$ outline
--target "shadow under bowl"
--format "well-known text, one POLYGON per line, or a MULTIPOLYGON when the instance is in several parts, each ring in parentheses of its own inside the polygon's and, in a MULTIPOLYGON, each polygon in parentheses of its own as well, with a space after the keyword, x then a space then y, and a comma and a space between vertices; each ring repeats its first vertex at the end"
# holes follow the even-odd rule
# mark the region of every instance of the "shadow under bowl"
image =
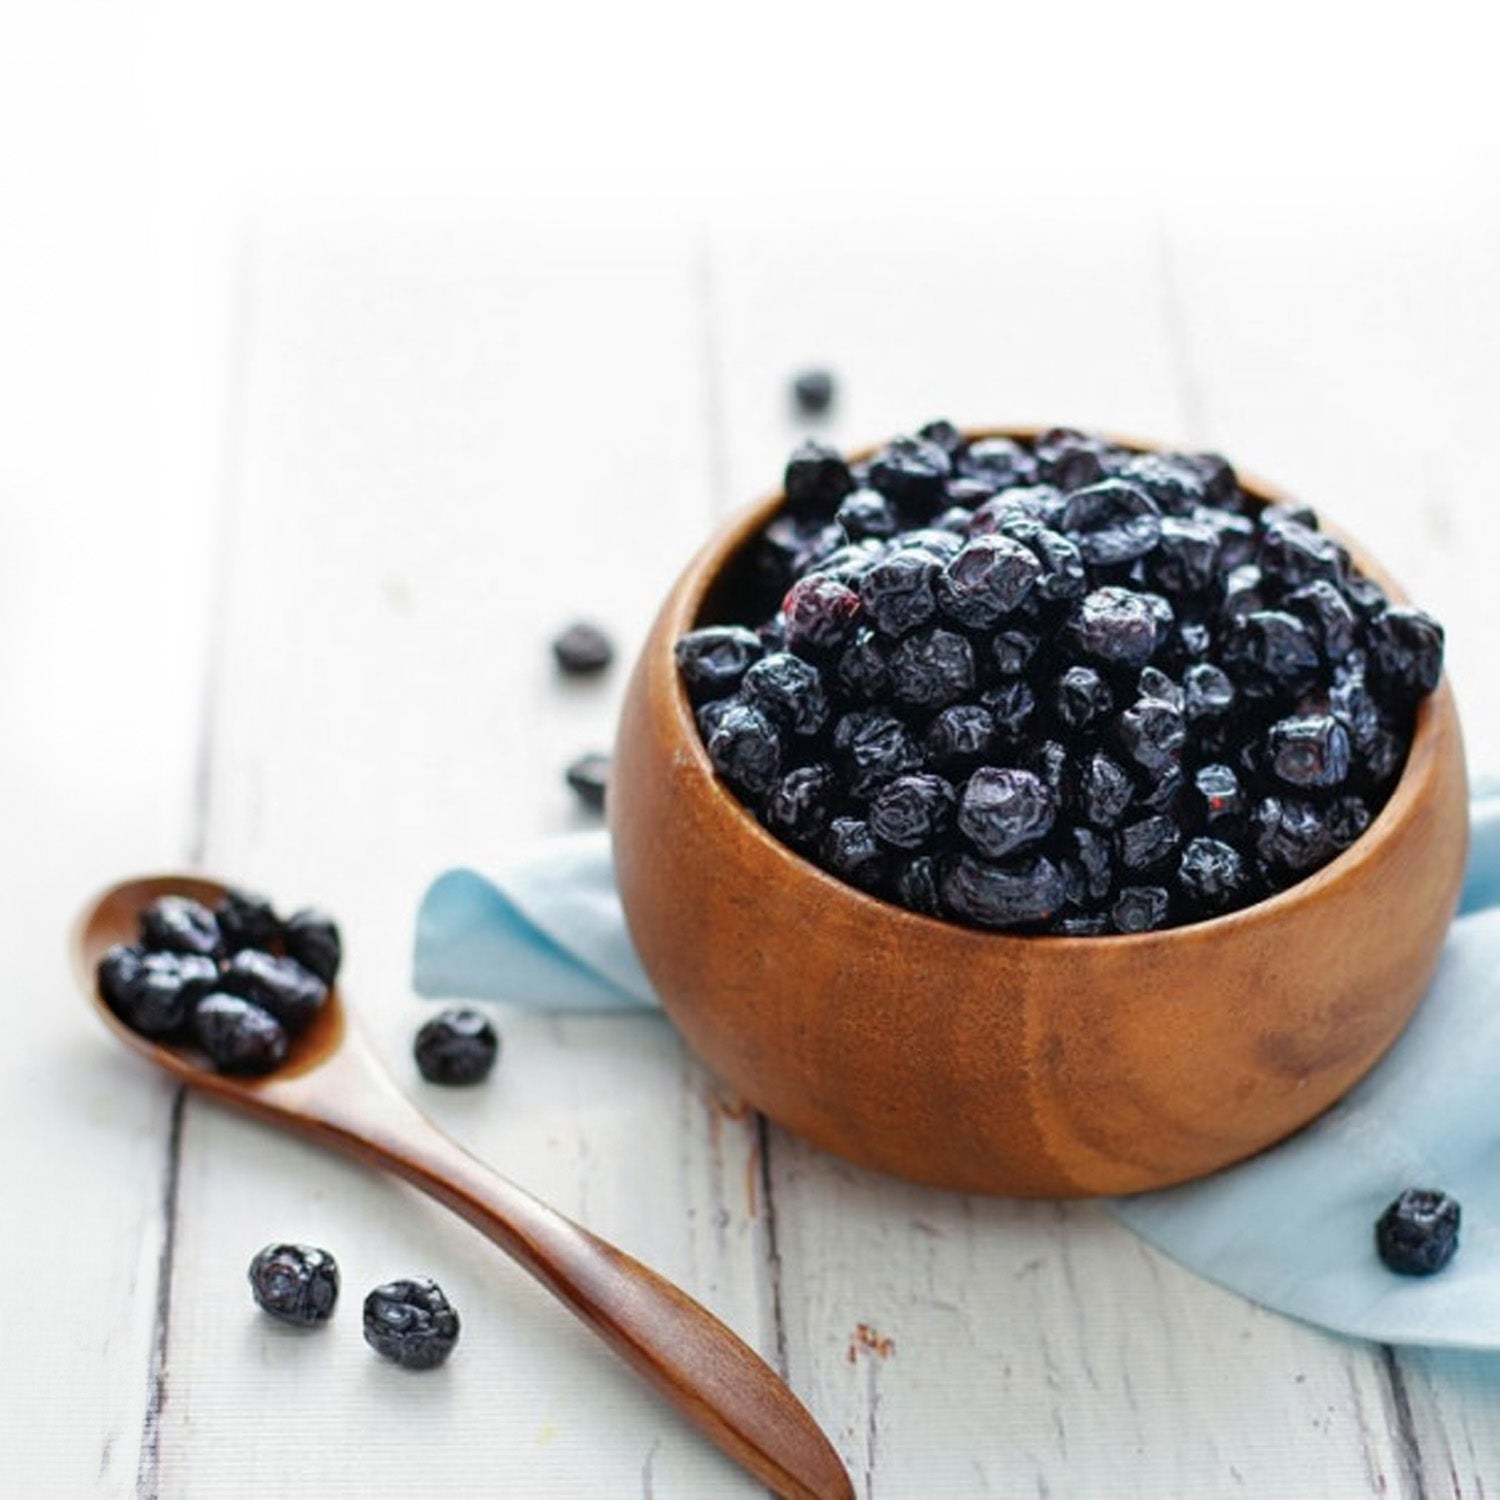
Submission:
MULTIPOLYGON (((618 884, 632 939, 665 1008, 696 1054, 759 1110, 823 1149, 902 1178, 963 1191, 1024 1196, 1075 1196, 1137 1192, 1195 1178, 1255 1153, 1299 1129, 1346 1093, 1390 1047, 1421 1002, 1457 903, 1467 851, 1467 791, 1460 728, 1448 678, 1420 705, 1409 760, 1389 801, 1363 836, 1331 864, 1269 900, 1212 921, 1134 936, 1075 938, 998 935, 911 913, 838 881, 772 837, 714 775, 673 662, 674 641, 701 621, 738 557, 782 503, 778 494, 754 506, 715 533, 671 589, 635 667, 619 726, 609 802, 618 884)), ((1402 591, 1345 535, 1357 565, 1400 601, 1402 591)), ((1241 476, 1245 490, 1268 505, 1286 498, 1241 476)))

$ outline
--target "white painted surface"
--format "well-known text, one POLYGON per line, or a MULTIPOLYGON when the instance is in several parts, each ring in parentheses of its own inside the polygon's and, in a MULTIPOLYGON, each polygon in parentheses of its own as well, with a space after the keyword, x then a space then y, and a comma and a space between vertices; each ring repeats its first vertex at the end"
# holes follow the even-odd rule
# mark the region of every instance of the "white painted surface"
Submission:
MULTIPOLYGON (((844 1166, 757 1122, 705 1077, 658 1018, 500 1018, 507 1051, 491 1087, 463 1098, 421 1086, 405 1050, 424 1009, 405 987, 412 912, 430 874, 576 823, 558 770, 577 749, 607 743, 623 670, 596 687, 558 684, 544 646, 560 622, 590 613, 632 648, 670 576, 717 514, 769 487, 792 439, 783 383, 805 361, 828 360, 845 380, 835 436, 862 441, 946 411, 962 421, 1069 420, 1217 444, 1347 520, 1448 619, 1471 741, 1500 740, 1482 555, 1494 542, 1489 425, 1500 406, 1500 186, 1477 170, 1413 214, 1274 199, 1245 232, 1228 204, 1097 185, 1084 195, 1017 187, 999 202, 954 199, 937 236, 900 199, 791 222, 751 208, 715 210, 704 230, 531 202, 263 213, 243 253, 219 262, 220 382, 232 417, 217 456, 227 493, 192 503, 151 438, 176 406, 117 359, 86 371, 80 402, 112 419, 81 445, 8 344, 0 353, 0 398, 28 418, 0 455, 5 530, 0 653, 14 730, 0 750, 8 846, 38 863, 7 908, 6 946, 30 1000, 0 1055, 7 1202, 22 1204, 28 1235, 0 1237, 0 1277, 36 1276, 38 1241, 63 1305, 2 1370, 9 1494, 186 1496, 746 1495, 757 1492, 474 1235, 401 1188, 193 1101, 171 1150, 171 1092, 93 1034, 58 958, 72 905, 107 876, 185 859, 338 911, 351 948, 346 985, 384 1058, 421 1103, 499 1168, 680 1281, 788 1370, 871 1498, 1055 1495, 1479 1495, 1500 1483, 1500 1383, 1488 1358, 1387 1354, 1265 1314, 1175 1268, 1088 1205, 1012 1205, 911 1189, 844 1166), (380 1366, 358 1340, 357 1300, 378 1279, 425 1270, 446 1285, 466 1317, 463 1346, 441 1375, 415 1380, 380 1366), (242 1282, 253 1249, 280 1236, 326 1242, 345 1267, 345 1304, 331 1329, 296 1338, 256 1316, 242 1282), (181 591, 139 583, 161 548, 181 591), (199 679, 211 652, 214 684, 200 731, 199 679)), ((119 351, 148 338, 159 310, 108 281, 72 305, 37 242, 12 239, 52 313, 12 294, 0 306, 30 348, 66 315, 119 351)))

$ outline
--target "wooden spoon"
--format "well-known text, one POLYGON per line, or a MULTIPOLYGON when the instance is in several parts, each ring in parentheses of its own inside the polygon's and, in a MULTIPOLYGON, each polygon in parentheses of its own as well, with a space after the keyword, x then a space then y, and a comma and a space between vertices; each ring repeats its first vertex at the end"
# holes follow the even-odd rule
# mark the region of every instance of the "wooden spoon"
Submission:
POLYGON ((125 1044, 191 1087, 395 1173, 447 1206, 498 1245, 559 1298, 715 1443, 778 1494, 800 1500, 853 1500, 853 1488, 837 1454, 812 1418, 772 1369, 723 1323, 661 1276, 538 1201, 464 1150, 410 1103, 380 1066, 344 1012, 337 988, 278 1070, 260 1079, 216 1074, 206 1059, 189 1048, 159 1043, 130 1031, 104 1002, 97 985, 97 964, 112 943, 136 941, 140 911, 162 895, 181 894, 213 906, 227 887, 197 875, 161 875, 123 882, 105 891, 79 915, 70 949, 78 981, 106 1025, 125 1044))

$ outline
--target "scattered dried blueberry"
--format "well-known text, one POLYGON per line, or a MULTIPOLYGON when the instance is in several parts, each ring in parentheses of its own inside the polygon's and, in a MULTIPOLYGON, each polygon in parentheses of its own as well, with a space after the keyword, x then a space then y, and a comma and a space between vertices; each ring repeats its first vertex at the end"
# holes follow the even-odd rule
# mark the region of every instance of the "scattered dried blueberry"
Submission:
POLYGON ((1458 1247, 1461 1212, 1459 1203, 1442 1191, 1411 1188, 1404 1191, 1391 1203, 1377 1221, 1375 1228, 1376 1249, 1381 1260, 1389 1269, 1403 1275, 1422 1276, 1433 1274, 1448 1264, 1458 1247))
POLYGON ((300 1327, 312 1327, 329 1319, 334 1311, 339 1291, 339 1273, 334 1257, 324 1250, 306 1245, 283 1243, 268 1245, 255 1255, 249 1266, 248 1277, 256 1304, 277 1319, 300 1327))
POLYGON ((593 812, 602 812, 605 806, 611 758, 598 752, 588 752, 575 759, 565 770, 565 780, 583 806, 593 812))
POLYGON ((1419 701, 1441 678, 1443 633, 1422 611, 1392 604, 1305 507, 1264 505, 1218 454, 1134 453, 1088 433, 1057 427, 1032 440, 966 438, 941 420, 853 465, 828 446, 804 442, 788 462, 785 506, 744 554, 743 577, 727 579, 722 599, 743 601, 744 618, 691 631, 677 643, 677 662, 712 763, 769 832, 850 883, 921 912, 986 927, 1062 933, 1142 932, 1231 912, 1293 884, 1357 840, 1391 792, 1407 756, 1419 701))
POLYGON ((224 968, 218 987, 226 993, 240 996, 272 1014, 291 1034, 295 1034, 308 1024, 327 999, 328 987, 319 977, 290 956, 278 956, 254 949, 245 949, 235 954, 224 968))
POLYGON ((440 1287, 428 1278, 398 1280, 375 1288, 366 1297, 363 1309, 363 1331, 366 1342, 383 1357, 409 1370, 423 1370, 437 1367, 449 1357, 460 1335, 460 1319, 440 1287))
POLYGON ((422 1025, 414 1039, 413 1052, 420 1073, 426 1081, 447 1086, 467 1086, 482 1082, 492 1071, 500 1050, 499 1037, 489 1020, 471 1008, 446 1009, 422 1025))
POLYGON ((552 649, 558 667, 566 674, 576 676, 592 676, 604 671, 613 661, 613 643, 601 628, 586 622, 578 622, 569 626, 553 640, 552 649))
POLYGON ((133 1030, 145 1036, 168 1036, 186 1025, 198 1000, 212 991, 218 982, 218 967, 212 959, 202 955, 167 952, 148 953, 139 947, 116 945, 108 951, 98 966, 99 988, 110 1008, 133 1030))
POLYGON ((804 414, 813 416, 825 414, 832 404, 835 394, 835 382, 831 373, 823 369, 808 369, 797 374, 792 383, 793 399, 798 410, 804 414))

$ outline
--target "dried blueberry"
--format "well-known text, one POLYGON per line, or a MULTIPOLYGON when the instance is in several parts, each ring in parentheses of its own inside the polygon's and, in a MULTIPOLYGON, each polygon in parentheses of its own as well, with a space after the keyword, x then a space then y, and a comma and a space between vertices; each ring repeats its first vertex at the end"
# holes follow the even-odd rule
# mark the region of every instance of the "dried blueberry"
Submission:
POLYGON ((1231 767, 1221 764, 1211 764, 1200 768, 1194 773, 1193 786, 1196 793, 1198 809, 1204 826, 1213 831, 1238 827, 1246 815, 1248 804, 1238 777, 1231 767))
POLYGON ((1049 859, 1039 856, 1001 865, 965 854, 949 862, 940 880, 940 892, 946 909, 962 921, 998 929, 1022 927, 1044 922, 1056 913, 1066 897, 1061 873, 1049 859))
POLYGON ((833 403, 835 392, 835 382, 831 373, 824 369, 815 368, 803 371, 796 375, 792 384, 793 400, 798 410, 805 415, 815 416, 825 414, 833 403))
POLYGON ((995 736, 995 722, 989 711, 980 704, 964 703, 945 708, 934 717, 925 735, 925 747, 928 760, 939 771, 948 771, 967 768, 984 757, 989 751, 995 736))
POLYGON ((936 582, 938 603, 949 619, 974 630, 990 627, 1019 607, 1041 575, 1043 568, 1032 550, 999 533, 972 538, 946 565, 936 582))
POLYGON ((953 824, 956 797, 952 785, 943 778, 927 772, 898 776, 879 789, 870 801, 868 819, 871 830, 881 842, 891 847, 910 852, 928 848, 945 835, 953 824))
POLYGON ((1166 924, 1170 899, 1167 890, 1157 886, 1129 886, 1121 889, 1110 911, 1110 919, 1116 931, 1123 934, 1137 934, 1158 929, 1166 924))
POLYGON ((1069 493, 1062 517, 1064 530, 1077 546, 1087 563, 1095 567, 1115 567, 1152 552, 1161 540, 1162 521, 1157 503, 1146 491, 1122 479, 1107 479, 1069 493))
POLYGON ((679 639, 674 648, 675 663, 694 701, 724 697, 735 690, 748 667, 764 653, 760 637, 754 631, 736 626, 711 626, 692 631, 679 639))
POLYGON ((1332 538, 1291 521, 1273 521, 1261 534, 1258 561, 1263 574, 1289 590, 1300 588, 1321 578, 1333 584, 1340 584, 1348 573, 1349 561, 1347 551, 1332 538))
POLYGON ((482 1082, 492 1071, 500 1050, 499 1037, 490 1021, 477 1011, 467 1008, 445 1009, 424 1023, 416 1033, 413 1045, 413 1055, 421 1075, 427 1082, 447 1086, 469 1086, 482 1082))
POLYGON ((1249 878, 1243 859, 1235 848, 1219 839, 1200 837, 1190 841, 1184 850, 1178 868, 1179 885, 1189 900, 1207 912, 1221 911, 1234 904, 1245 889, 1249 878))
POLYGON ((848 465, 837 451, 810 438, 795 450, 786 467, 784 478, 785 499, 789 513, 799 518, 825 519, 831 517, 841 499, 855 487, 848 465))
POLYGON ((1295 616, 1283 611, 1258 610, 1235 620, 1227 632, 1224 643, 1224 659, 1226 664, 1253 671, 1267 678, 1282 682, 1299 680, 1316 671, 1319 664, 1319 654, 1304 624, 1295 616))
POLYGON ((857 490, 844 497, 835 515, 835 520, 849 541, 854 542, 872 538, 879 539, 891 537, 897 530, 897 518, 892 507, 885 497, 873 490, 857 490))
POLYGON ((1219 667, 1207 662, 1196 662, 1183 672, 1183 714, 1189 722, 1220 717, 1230 712, 1236 701, 1234 685, 1226 673, 1219 667))
POLYGON ((783 603, 786 643, 791 650, 801 653, 815 653, 838 650, 850 639, 860 621, 860 596, 846 585, 827 575, 812 574, 796 582, 788 592, 783 603))
POLYGON ((342 957, 342 945, 338 927, 330 917, 317 909, 305 908, 294 913, 284 924, 283 939, 286 952, 330 987, 334 984, 342 957))
POLYGON ((1067 669, 1057 681, 1054 691, 1053 706, 1059 720, 1069 731, 1080 732, 1093 728, 1112 711, 1113 697, 1108 685, 1097 671, 1085 665, 1076 665, 1067 669))
POLYGON ((1186 726, 1183 713, 1169 703, 1158 699, 1141 698, 1118 716, 1113 725, 1115 742, 1125 758, 1151 776, 1161 775, 1178 762, 1186 737, 1186 726))
POLYGON ((1403 1275, 1422 1276, 1433 1274, 1448 1264, 1457 1250, 1461 1216, 1460 1204, 1443 1191, 1409 1188, 1402 1192, 1387 1208, 1377 1221, 1375 1228, 1376 1249, 1380 1259, 1389 1269, 1403 1275))
POLYGON ((250 1075, 269 1073, 285 1060, 289 1050, 288 1033, 277 1019, 262 1008, 238 996, 215 992, 203 997, 192 1014, 195 1037, 221 1072, 250 1075))
POLYGON ((1304 621, 1326 661, 1332 663, 1342 661, 1354 647, 1356 639, 1356 620, 1353 608, 1340 590, 1327 580, 1319 579, 1289 594, 1284 601, 1284 608, 1304 621))
POLYGON ((1035 656, 1040 644, 1038 636, 1031 632, 1013 629, 996 633, 992 639, 991 654, 997 672, 1004 677, 1018 676, 1025 672, 1035 656))
POLYGON ((454 1308, 434 1281, 423 1278, 398 1280, 375 1288, 367 1295, 363 1308, 363 1330, 365 1341, 383 1357, 409 1370, 426 1370, 442 1364, 450 1355, 460 1336, 460 1320, 454 1308))
POLYGON ((964 789, 958 811, 957 824, 960 831, 977 850, 996 859, 1044 838, 1051 831, 1056 815, 1056 800, 1050 788, 1035 773, 1017 768, 981 767, 972 774, 964 789))
POLYGON ((844 715, 834 726, 833 743, 835 764, 850 794, 858 798, 867 798, 884 783, 903 773, 921 768, 922 753, 900 720, 874 711, 857 711, 844 715))
POLYGON ((1019 444, 1008 438, 987 438, 974 441, 958 456, 957 464, 960 474, 982 480, 997 490, 1032 484, 1038 475, 1037 460, 1019 444))
POLYGON ((248 1277, 256 1305, 277 1319, 301 1327, 312 1327, 328 1320, 334 1311, 340 1286, 339 1272, 334 1257, 324 1250, 306 1245, 282 1243, 267 1245, 254 1256, 248 1270, 248 1277))
POLYGON ((735 702, 719 717, 705 746, 716 771, 737 790, 756 795, 768 792, 780 773, 782 754, 781 737, 773 723, 765 714, 743 702, 735 702))
POLYGON ((831 820, 820 845, 821 861, 826 869, 848 883, 862 889, 877 892, 885 882, 889 871, 888 857, 877 840, 869 821, 851 817, 837 817, 831 820))
POLYGON ((867 703, 883 698, 889 690, 889 669, 885 645, 875 631, 868 627, 861 627, 837 659, 834 670, 835 687, 854 703, 867 703))
POLYGON ((837 781, 832 768, 823 762, 796 767, 784 775, 771 790, 766 800, 764 815, 767 827, 780 838, 793 846, 806 848, 818 840, 826 829, 837 794, 837 781))
POLYGON ((139 921, 141 944, 149 950, 213 957, 222 948, 222 935, 214 914, 200 902, 184 896, 169 895, 158 898, 141 913, 139 921))
POLYGON ((781 652, 766 656, 747 669, 740 691, 745 700, 791 733, 805 736, 818 734, 828 722, 829 710, 821 676, 817 667, 792 654, 781 652))
POLYGON ((896 504, 905 513, 923 520, 936 512, 943 498, 944 484, 952 472, 949 453, 936 443, 920 437, 901 437, 892 441, 871 460, 868 472, 868 483, 896 504))
POLYGON ((1171 818, 1161 814, 1154 814, 1122 828, 1116 836, 1120 862, 1128 869, 1138 874, 1152 870, 1174 854, 1179 845, 1181 836, 1179 828, 1171 818))
POLYGON ((1369 630, 1373 661, 1382 681, 1404 695, 1412 697, 1428 694, 1435 690, 1441 677, 1445 636, 1441 626, 1421 610, 1394 605, 1373 621, 1369 630))
POLYGON ((585 622, 578 622, 569 626, 553 640, 552 649, 558 667, 567 675, 586 676, 598 674, 608 667, 613 659, 613 646, 609 637, 598 626, 585 622))
POLYGON ((1339 847, 1324 817, 1316 806, 1300 799, 1267 797, 1257 805, 1253 813, 1256 850, 1265 865, 1295 874, 1305 873, 1328 861, 1339 847))
POLYGON ((1158 546, 1150 560, 1148 575, 1155 586, 1172 594, 1198 594, 1210 588, 1217 577, 1217 565, 1220 537, 1215 529, 1201 522, 1169 515, 1161 520, 1158 546))
POLYGON ((1081 601, 1070 620, 1071 629, 1079 647, 1084 653, 1106 664, 1139 667, 1145 665, 1155 650, 1158 642, 1158 617, 1146 595, 1116 586, 1110 586, 1094 591, 1081 601))
POLYGON ((232 954, 246 947, 265 948, 280 936, 281 923, 270 901, 260 894, 238 889, 230 889, 213 910, 222 938, 222 954, 232 954))
POLYGON ((1094 483, 1128 460, 1126 456, 1112 450, 1099 438, 1068 428, 1054 428, 1045 432, 1036 440, 1034 451, 1041 477, 1065 490, 1072 490, 1094 483))
POLYGON ((130 1029, 147 1036, 166 1036, 178 1030, 188 1020, 197 1001, 213 990, 218 980, 218 967, 212 959, 200 954, 148 953, 138 947, 117 944, 109 949, 97 968, 100 992, 110 1007, 130 1029))
MULTIPOLYGON (((565 781, 583 806, 593 812, 602 812, 606 802, 611 758, 599 752, 587 752, 571 762, 565 770, 565 781)), ((715 707, 719 704, 727 704, 727 700, 717 700, 715 707)))
POLYGON ((1206 502, 1207 494, 1204 482, 1191 465, 1173 457, 1159 454, 1141 454, 1130 458, 1118 471, 1119 477, 1131 483, 1151 496, 1164 516, 1179 517, 1190 516, 1195 508, 1206 502))
POLYGON ((975 666, 972 648, 966 637, 939 627, 910 634, 896 645, 889 655, 891 691, 897 702, 906 706, 933 710, 942 708, 964 697, 975 685, 975 666))
POLYGON ((1081 778, 1080 795, 1082 808, 1087 821, 1098 828, 1111 829, 1118 823, 1133 799, 1135 786, 1128 774, 1117 762, 1102 752, 1094 752, 1085 764, 1081 778))
POLYGON ((1286 783, 1301 788, 1327 788, 1339 785, 1348 775, 1350 760, 1350 744, 1347 730, 1337 718, 1327 715, 1285 718, 1272 725, 1267 735, 1267 760, 1277 776, 1286 783))
POLYGON ((996 687, 984 693, 981 698, 982 705, 990 713, 997 738, 1014 743, 1023 737, 1031 723, 1037 706, 1035 695, 1030 685, 1024 678, 1006 678, 996 687))
POLYGON ((910 910, 924 915, 935 916, 941 913, 941 900, 938 883, 938 864, 931 856, 919 856, 899 863, 893 881, 893 894, 899 903, 910 910))
POLYGON ((294 958, 274 955, 254 949, 245 949, 236 954, 225 967, 218 985, 225 992, 247 999, 275 1017, 290 1034, 295 1034, 309 1023, 327 999, 328 989, 323 981, 294 958))
POLYGON ((931 621, 937 612, 935 587, 942 565, 932 553, 922 548, 906 547, 892 553, 869 569, 859 581, 859 597, 866 613, 880 631, 887 636, 899 637, 931 621))

